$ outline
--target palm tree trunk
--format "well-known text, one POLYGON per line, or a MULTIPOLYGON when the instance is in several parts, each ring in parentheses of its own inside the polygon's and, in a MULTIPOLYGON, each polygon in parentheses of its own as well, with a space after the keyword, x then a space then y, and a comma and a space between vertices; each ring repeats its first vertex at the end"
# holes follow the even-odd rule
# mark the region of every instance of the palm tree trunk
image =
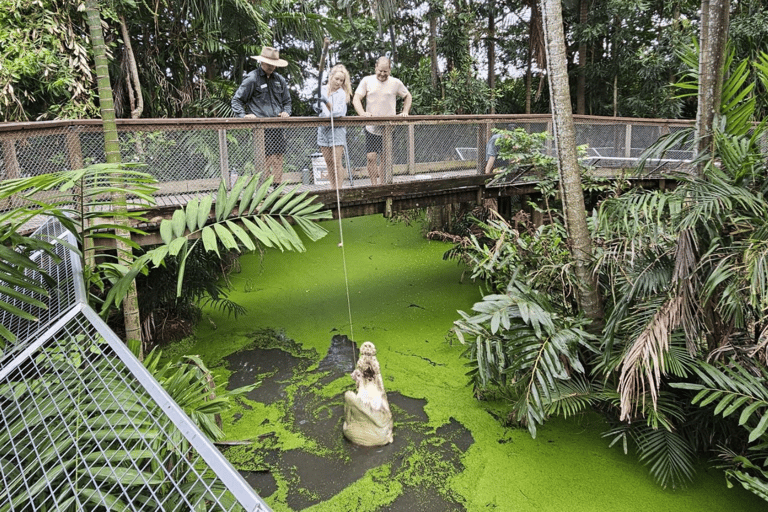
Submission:
MULTIPOLYGON (((495 41, 496 37, 495 20, 495 12, 494 10, 495 0, 488 0, 488 23, 487 46, 488 68, 488 84, 490 96, 492 100, 495 86, 495 41)), ((495 103, 492 103, 491 114, 495 114, 495 103)))
POLYGON ((431 84, 434 90, 438 84, 438 72, 437 39, 437 13, 434 6, 430 4, 429 17, 429 37, 431 72, 431 84))
MULTIPOLYGON (((730 3, 724 0, 702 0, 701 7, 701 32, 700 37, 698 106, 696 124, 697 156, 701 153, 711 152, 713 141, 712 132, 716 117, 720 109, 725 56, 725 50, 729 20, 730 3)), ((701 175, 703 163, 698 170, 701 175)))
POLYGON ((595 321, 596 328, 603 317, 602 306, 598 290, 589 268, 592 258, 592 246, 588 228, 575 139, 575 134, 566 60, 566 51, 560 0, 541 0, 548 76, 549 82, 555 146, 557 153, 564 213, 577 278, 579 283, 578 296, 580 306, 585 315, 595 321))
MULTIPOLYGON (((86 0, 85 4, 89 29, 93 48, 97 79, 100 105, 105 143, 105 153, 107 163, 121 163, 120 147, 116 125, 113 95, 110 81, 106 51, 101 24, 100 13, 97 0, 86 0)), ((123 302, 123 309, 127 343, 139 341, 139 357, 143 359, 143 351, 141 351, 141 337, 140 320, 136 287, 134 281, 123 302)), ((121 237, 130 237, 130 232, 117 230, 117 252, 126 261, 130 262, 132 258, 131 248, 119 242, 121 237)), ((115 211, 115 224, 122 223, 126 220, 121 214, 125 207, 125 198, 123 197, 114 202, 119 205, 115 211)))
MULTIPOLYGON (((586 69, 587 47, 586 42, 580 41, 578 48, 578 55, 579 59, 577 77, 577 114, 583 115, 586 114, 586 69)), ((579 23, 585 25, 588 19, 589 8, 588 5, 588 0, 580 0, 580 16, 579 23)))

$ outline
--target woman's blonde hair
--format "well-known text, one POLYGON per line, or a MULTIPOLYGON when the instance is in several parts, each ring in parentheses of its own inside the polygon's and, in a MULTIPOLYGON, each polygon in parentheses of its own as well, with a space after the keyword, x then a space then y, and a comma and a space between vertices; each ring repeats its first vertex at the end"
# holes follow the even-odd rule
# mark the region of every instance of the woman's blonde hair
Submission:
POLYGON ((330 69, 328 76, 328 90, 330 93, 330 82, 333 77, 336 73, 342 73, 344 77, 344 81, 342 87, 345 93, 346 98, 346 102, 349 103, 351 99, 352 95, 351 84, 351 80, 349 72, 343 64, 337 64, 330 69))

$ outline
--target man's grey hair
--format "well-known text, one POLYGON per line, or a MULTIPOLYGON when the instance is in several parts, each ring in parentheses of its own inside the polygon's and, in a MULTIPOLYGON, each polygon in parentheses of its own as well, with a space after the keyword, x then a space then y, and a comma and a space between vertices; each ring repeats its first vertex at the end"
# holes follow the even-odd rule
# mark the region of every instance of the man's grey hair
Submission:
POLYGON ((386 62, 390 67, 391 69, 391 59, 387 56, 382 56, 377 59, 376 64, 377 68, 382 62, 386 62))

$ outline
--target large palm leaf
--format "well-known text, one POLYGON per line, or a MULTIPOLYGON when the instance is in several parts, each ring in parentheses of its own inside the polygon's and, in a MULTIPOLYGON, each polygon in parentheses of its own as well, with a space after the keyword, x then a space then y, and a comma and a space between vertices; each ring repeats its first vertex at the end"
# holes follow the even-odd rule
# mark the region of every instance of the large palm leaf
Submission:
POLYGON ((459 340, 468 345, 469 356, 480 387, 497 386, 512 396, 514 419, 526 425, 532 436, 536 436, 538 426, 545 422, 551 404, 561 399, 563 390, 559 385, 574 375, 585 373, 580 353, 580 346, 593 351, 590 343, 595 338, 585 331, 586 319, 563 318, 557 314, 545 295, 529 287, 513 276, 505 294, 484 296, 483 301, 473 305, 475 316, 459 311, 463 319, 454 323, 459 340))
POLYGON ((763 467, 753 463, 750 459, 768 460, 768 389, 765 385, 768 373, 765 368, 754 374, 733 361, 727 365, 723 364, 717 366, 701 363, 696 370, 700 382, 673 383, 673 387, 697 392, 692 399, 692 404, 711 409, 713 414, 725 418, 731 418, 748 433, 747 441, 751 444, 752 456, 738 455, 724 448, 722 457, 730 462, 726 475, 731 480, 736 480, 746 489, 768 501, 768 474, 763 467))
POLYGON ((258 244, 277 249, 303 252, 306 248, 292 224, 297 225, 312 242, 323 237, 328 232, 315 221, 332 218, 332 214, 306 192, 299 193, 296 188, 286 191, 286 183, 270 191, 272 177, 261 183, 260 175, 240 177, 229 192, 221 182, 216 198, 209 196, 200 200, 194 199, 182 208, 176 210, 170 220, 166 219, 161 222, 160 229, 163 244, 147 252, 139 258, 128 272, 112 287, 105 304, 119 304, 127 285, 147 264, 160 265, 168 255, 177 258, 179 269, 177 284, 177 295, 181 294, 185 271, 185 263, 192 247, 201 243, 206 251, 219 253, 219 247, 234 251, 255 250, 258 244))
MULTIPOLYGON (((50 279, 31 257, 35 251, 42 250, 53 256, 53 240, 34 239, 26 234, 41 218, 52 217, 60 221, 78 239, 78 247, 72 247, 81 258, 81 264, 97 282, 102 271, 109 272, 109 266, 120 262, 120 255, 96 269, 87 266, 84 246, 93 252, 103 249, 104 241, 118 239, 130 247, 139 247, 126 236, 121 236, 110 231, 116 228, 114 208, 122 206, 121 216, 139 222, 144 212, 140 209, 128 211, 125 197, 130 196, 130 201, 136 206, 153 204, 154 178, 137 170, 137 164, 96 164, 83 169, 0 181, 0 202, 7 202, 14 207, 0 214, 0 309, 16 317, 34 320, 45 307, 41 300, 53 285, 50 279)), ((9 341, 16 339, 5 324, 0 329, 0 336, 9 341)), ((142 232, 134 228, 126 228, 130 232, 142 232)))

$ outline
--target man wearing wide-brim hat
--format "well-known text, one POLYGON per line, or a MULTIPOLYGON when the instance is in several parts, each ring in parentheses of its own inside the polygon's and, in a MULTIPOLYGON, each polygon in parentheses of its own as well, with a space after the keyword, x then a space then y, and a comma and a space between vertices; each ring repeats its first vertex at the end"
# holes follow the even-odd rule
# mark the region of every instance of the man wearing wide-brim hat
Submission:
MULTIPOLYGON (((259 67, 248 74, 239 87, 233 97, 231 103, 235 116, 243 118, 289 117, 291 113, 291 99, 286 80, 281 74, 275 71, 277 67, 284 67, 288 65, 287 61, 280 59, 278 49, 266 46, 262 50, 260 55, 250 57, 260 63, 259 67)), ((275 183, 280 183, 282 179, 283 167, 283 156, 285 152, 286 143, 282 128, 277 128, 265 129, 265 144, 266 168, 267 174, 273 176, 275 183)), ((256 169, 257 173, 262 170, 256 169)))

